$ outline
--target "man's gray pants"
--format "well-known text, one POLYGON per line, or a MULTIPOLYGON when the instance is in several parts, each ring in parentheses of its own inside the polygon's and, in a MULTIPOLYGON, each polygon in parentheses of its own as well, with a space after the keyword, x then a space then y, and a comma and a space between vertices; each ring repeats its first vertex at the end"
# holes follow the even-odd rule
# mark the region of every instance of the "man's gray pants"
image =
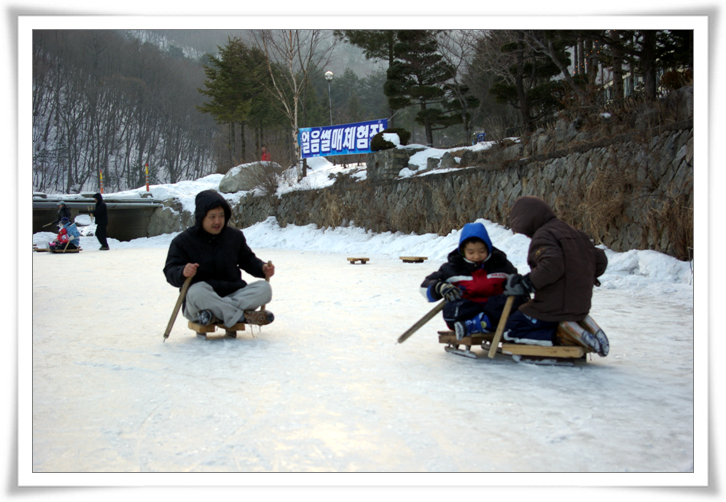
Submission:
POLYGON ((230 328, 242 317, 245 310, 253 310, 270 302, 272 295, 271 285, 266 281, 255 281, 229 295, 223 297, 219 296, 207 282, 196 282, 187 289, 186 302, 183 314, 189 320, 196 321, 201 310, 210 310, 217 319, 222 320, 225 327, 230 328))

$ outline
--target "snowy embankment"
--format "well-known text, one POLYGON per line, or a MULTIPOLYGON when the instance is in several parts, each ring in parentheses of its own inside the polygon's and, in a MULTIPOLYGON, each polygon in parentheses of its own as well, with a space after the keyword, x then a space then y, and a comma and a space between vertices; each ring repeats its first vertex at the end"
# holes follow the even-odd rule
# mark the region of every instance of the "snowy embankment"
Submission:
MULTIPOLYGON (((273 217, 243 230, 252 247, 276 249, 290 249, 333 253, 368 254, 379 256, 396 257, 404 254, 429 257, 429 262, 442 262, 458 242, 459 229, 453 229, 448 236, 389 233, 376 234, 356 227, 319 229, 312 225, 300 227, 293 225, 281 228, 273 217)), ((616 253, 606 249, 609 261, 607 272, 601 280, 603 289, 616 289, 634 294, 660 294, 672 299, 691 302, 693 297, 693 262, 683 262, 654 251, 631 251, 624 253, 616 253)), ((365 168, 360 165, 346 167, 335 165, 323 157, 308 159, 309 175, 298 182, 294 170, 288 170, 280 177, 277 195, 299 190, 319 189, 332 185, 336 174, 352 172, 355 179, 365 179, 365 168)), ((205 189, 217 189, 224 175, 214 174, 194 181, 182 181, 174 184, 152 185, 148 189, 156 200, 177 199, 186 211, 193 213, 196 194, 205 189)), ((521 235, 515 235, 500 225, 481 219, 489 231, 495 245, 506 252, 510 260, 522 271, 527 271, 526 254, 529 239, 521 235)), ((445 149, 426 148, 412 155, 409 164, 419 169, 402 169, 400 177, 424 175, 428 158, 440 158, 448 151, 459 151, 463 148, 445 149)), ((174 234, 123 242, 109 239, 113 248, 141 247, 167 247, 174 234)), ((83 234, 92 235, 94 227, 84 214, 76 218, 83 234)), ((45 232, 34 235, 32 243, 44 248, 55 235, 45 232)), ((141 197, 147 188, 140 188, 111 194, 115 197, 141 197)), ((232 205, 251 192, 241 192, 233 194, 222 194, 232 205)), ((465 148, 474 151, 490 149, 493 142, 484 142, 465 148)), ((95 239, 83 238, 84 247, 96 247, 95 239)), ((437 169, 429 172, 442 172, 446 170, 437 169)))
MULTIPOLYGON (((281 249, 379 257, 394 258, 405 255, 427 257, 430 263, 443 263, 449 252, 457 246, 460 233, 458 229, 445 236, 430 234, 375 233, 356 227, 345 227, 320 229, 313 225, 280 227, 273 217, 242 230, 252 248, 281 249)), ((693 298, 693 262, 684 262, 658 252, 645 250, 634 250, 623 253, 617 253, 605 248, 609 263, 605 275, 601 277, 602 289, 613 289, 633 295, 662 295, 670 299, 691 303, 693 298)), ((479 219, 486 227, 495 246, 506 252, 509 259, 523 274, 529 270, 526 260, 529 239, 523 235, 517 235, 502 226, 483 219, 479 219)), ((115 249, 158 247, 167 248, 175 233, 123 242, 109 238, 110 246, 115 249)), ((33 244, 43 247, 56 236, 52 233, 42 232, 34 235, 33 244)), ((82 237, 82 248, 97 248, 97 242, 94 237, 82 237)))

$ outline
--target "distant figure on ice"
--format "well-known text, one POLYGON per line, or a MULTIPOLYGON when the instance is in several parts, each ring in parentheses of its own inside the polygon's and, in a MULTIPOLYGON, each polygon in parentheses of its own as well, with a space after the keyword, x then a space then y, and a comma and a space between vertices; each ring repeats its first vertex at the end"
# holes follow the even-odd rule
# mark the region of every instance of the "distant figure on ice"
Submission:
POLYGON ((268 324, 275 319, 271 312, 254 310, 272 300, 272 292, 269 282, 262 280, 247 284, 241 277, 241 269, 256 278, 269 278, 275 274, 274 265, 268 265, 258 258, 247 245, 245 237, 241 231, 228 226, 231 215, 231 208, 225 199, 213 189, 199 192, 195 201, 195 225, 184 231, 172 240, 164 269, 164 273, 168 282, 175 287, 181 288, 186 278, 193 277, 191 284, 187 291, 182 311, 185 318, 205 326, 221 322, 228 328, 240 322, 258 325, 268 324))
POLYGON ((267 150, 265 145, 262 145, 262 152, 261 161, 271 161, 271 156, 269 152, 267 150))
POLYGON ((63 217, 61 220, 61 227, 55 240, 48 245, 51 252, 64 252, 68 250, 74 250, 80 248, 80 233, 74 223, 70 222, 69 217, 63 217))
MULTIPOLYGON (((501 317, 506 299, 504 292, 504 285, 508 275, 517 273, 517 269, 507 258, 504 252, 493 246, 485 226, 480 223, 467 223, 462 230, 458 247, 450 252, 446 263, 435 272, 426 277, 421 286, 421 293, 431 302, 443 299, 447 302, 442 312, 444 320, 449 328, 455 330, 457 339, 475 334, 495 331, 501 317)), ((523 297, 514 303, 518 305, 525 302, 527 297, 523 297)))
MULTIPOLYGON (((585 233, 570 226, 557 218, 550 206, 542 199, 527 195, 517 200, 511 209, 509 223, 513 232, 523 234, 531 238, 527 259, 531 272, 525 275, 515 274, 508 276, 505 288, 505 295, 518 295, 534 293, 534 298, 522 305, 510 316, 502 338, 507 341, 532 345, 551 346, 556 343, 555 332, 560 321, 580 321, 589 316, 593 287, 600 284, 597 278, 605 272, 608 261, 603 250, 595 247, 585 233)), ((609 342, 601 330, 597 338, 586 333, 582 340, 601 356, 606 355, 609 349, 609 342)))
POLYGON ((86 213, 93 214, 95 218, 96 229, 95 234, 98 240, 101 245, 100 250, 109 250, 107 239, 106 229, 108 222, 108 217, 106 204, 103 200, 101 193, 95 193, 93 197, 96 201, 95 209, 88 208, 86 211, 80 211, 86 213))
POLYGON ((51 223, 61 226, 63 224, 61 222, 64 217, 71 221, 71 211, 63 201, 59 201, 58 205, 59 207, 58 215, 57 220, 51 223))

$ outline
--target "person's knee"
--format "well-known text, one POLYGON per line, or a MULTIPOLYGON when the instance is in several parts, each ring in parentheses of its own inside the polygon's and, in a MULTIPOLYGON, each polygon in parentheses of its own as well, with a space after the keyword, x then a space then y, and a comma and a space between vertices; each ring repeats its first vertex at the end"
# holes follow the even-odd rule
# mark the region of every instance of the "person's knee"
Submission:
POLYGON ((264 303, 268 303, 271 301, 272 297, 272 288, 269 282, 265 281, 259 281, 260 287, 260 293, 265 299, 264 298, 264 303))
POLYGON ((203 281, 202 281, 191 284, 189 287, 186 294, 186 301, 196 306, 205 298, 209 297, 213 291, 213 290, 209 284, 203 281))

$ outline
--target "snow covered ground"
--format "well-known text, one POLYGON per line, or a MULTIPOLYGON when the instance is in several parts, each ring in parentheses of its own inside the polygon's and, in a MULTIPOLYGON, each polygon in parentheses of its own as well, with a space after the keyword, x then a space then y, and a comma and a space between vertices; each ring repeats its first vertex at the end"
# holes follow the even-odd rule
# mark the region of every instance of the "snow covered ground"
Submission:
MULTIPOLYGON (((323 230, 313 226, 280 228, 272 217, 243 231, 260 258, 276 263, 271 308, 278 318, 272 325, 239 334, 239 339, 198 340, 180 314, 166 343, 162 336, 179 292, 164 281, 162 269, 172 235, 122 242, 110 239, 110 252, 100 252, 95 237, 82 237, 83 252, 73 255, 32 254, 32 421, 19 423, 32 438, 32 482, 98 482, 79 473, 186 473, 190 472, 301 473, 400 473, 395 484, 436 484, 456 472, 455 485, 496 483, 504 479, 490 473, 551 473, 530 481, 538 484, 687 483, 699 469, 700 420, 694 388, 694 298, 691 265, 654 252, 608 253, 610 264, 594 297, 592 314, 611 338, 611 355, 566 368, 517 363, 507 357, 468 359, 445 353, 435 333, 445 325, 438 317, 401 345, 396 338, 433 307, 418 294, 419 283, 458 243, 458 230, 445 237, 430 235, 374 234, 354 227, 323 230), (397 258, 402 255, 428 256, 424 264, 405 264, 397 258), (349 265, 347 256, 369 256, 368 265, 349 265), (590 473, 577 478, 565 473, 590 473)), ((526 271, 527 238, 482 219, 494 241, 521 271, 526 271)), ((706 332, 697 332, 695 350, 705 341, 706 332)), ((41 242, 53 234, 36 234, 33 242, 41 242)), ((295 483, 321 483, 315 476, 295 483)), ((356 479, 338 476, 333 484, 356 479)), ((249 474, 245 482, 263 479, 249 474)))
MULTIPOLYGON (((281 473, 275 485, 357 485, 361 473, 375 474, 377 485, 686 485, 704 482, 706 427, 704 376, 706 329, 694 313, 694 266, 652 251, 608 252, 609 266, 594 297, 592 314, 609 335, 612 347, 608 358, 592 357, 571 367, 534 366, 500 356, 490 361, 480 348, 476 361, 445 353, 436 332, 445 327, 439 316, 401 345, 396 338, 432 308, 417 292, 423 277, 438 267, 458 242, 458 228, 445 235, 374 234, 359 228, 279 227, 274 217, 243 230, 257 255, 276 264, 271 309, 278 317, 272 325, 242 333, 237 339, 198 340, 180 314, 167 342, 162 336, 179 292, 165 282, 162 269, 172 234, 123 242, 109 238, 111 252, 100 252, 88 216, 80 215, 83 253, 72 255, 32 254, 32 339, 21 339, 21 378, 30 388, 20 395, 20 475, 28 484, 59 485, 158 484, 270 484, 270 473, 281 473), (405 264, 398 258, 406 254, 429 257, 424 264, 405 264), (349 265, 348 256, 369 256, 368 265, 349 265), (111 481, 101 473, 124 473, 111 481), (245 473, 227 479, 218 473, 245 473)), ((311 160, 309 175, 299 184, 292 172, 280 183, 279 193, 329 186, 335 174, 349 171, 364 180, 362 165, 345 169, 320 158, 311 160)), ((177 198, 191 212, 198 191, 218 188, 222 174, 149 189, 155 199, 177 198)), ((495 243, 525 273, 528 238, 481 219, 495 243)), ((421 170, 403 169, 400 176, 421 175, 429 157, 440 157, 445 151, 429 149, 414 156, 421 170)), ((35 233, 32 244, 44 248, 54 233, 35 233)), ((145 187, 112 195, 140 197, 145 187)), ((245 193, 224 195, 232 204, 245 193)))

